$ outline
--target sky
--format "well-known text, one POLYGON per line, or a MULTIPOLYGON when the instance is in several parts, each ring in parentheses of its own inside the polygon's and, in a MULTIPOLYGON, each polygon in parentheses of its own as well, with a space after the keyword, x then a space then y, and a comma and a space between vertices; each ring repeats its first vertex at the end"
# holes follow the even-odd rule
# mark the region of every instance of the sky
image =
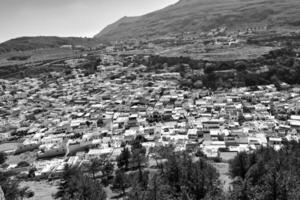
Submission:
POLYGON ((70 36, 91 37, 108 25, 125 16, 136 16, 141 15, 160 9, 177 2, 179 0, 0 0, 0 43, 10 39, 23 36, 59 36, 66 37, 70 36))

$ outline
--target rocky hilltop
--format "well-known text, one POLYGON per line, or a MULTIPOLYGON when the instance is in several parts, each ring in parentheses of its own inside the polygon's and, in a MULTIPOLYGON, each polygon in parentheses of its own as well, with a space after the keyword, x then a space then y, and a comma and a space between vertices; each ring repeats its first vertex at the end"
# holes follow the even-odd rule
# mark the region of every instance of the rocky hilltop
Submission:
POLYGON ((169 6, 165 8, 145 15, 136 17, 124 17, 118 21, 108 26, 94 37, 106 41, 123 40, 133 38, 144 38, 160 36, 172 33, 195 32, 207 31, 215 28, 224 26, 233 29, 242 29, 246 27, 253 26, 275 28, 296 28, 300 26, 300 0, 181 0, 177 3, 169 6))

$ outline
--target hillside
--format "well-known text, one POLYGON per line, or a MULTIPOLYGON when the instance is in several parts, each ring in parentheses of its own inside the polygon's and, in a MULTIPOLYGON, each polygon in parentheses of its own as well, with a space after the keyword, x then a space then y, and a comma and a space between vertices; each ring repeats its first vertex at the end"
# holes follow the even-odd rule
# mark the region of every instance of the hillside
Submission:
POLYGON ((134 17, 124 17, 115 23, 108 26, 98 34, 94 36, 104 41, 108 41, 132 38, 144 38, 165 35, 170 33, 174 33, 204 31, 210 30, 217 27, 224 26, 235 29, 241 29, 248 26, 257 26, 282 27, 296 28, 300 26, 300 0, 181 0, 177 3, 157 11, 142 16, 134 17))
POLYGON ((94 39, 90 38, 70 37, 61 37, 49 36, 51 37, 45 36, 41 36, 37 37, 22 37, 10 40, 0 44, 0 54, 13 51, 22 51, 39 49, 46 48, 57 48, 63 45, 78 45, 91 46, 95 45, 95 43, 94 39))

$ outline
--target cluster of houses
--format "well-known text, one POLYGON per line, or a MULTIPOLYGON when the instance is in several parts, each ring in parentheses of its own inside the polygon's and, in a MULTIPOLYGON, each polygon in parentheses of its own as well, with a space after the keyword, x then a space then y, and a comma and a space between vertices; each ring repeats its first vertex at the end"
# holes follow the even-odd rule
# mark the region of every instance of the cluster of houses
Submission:
POLYGON ((35 78, 26 78, 19 80, 0 80, 0 142, 5 142, 19 140, 19 146, 12 151, 7 151, 8 154, 22 154, 30 151, 36 152, 36 161, 32 164, 37 170, 36 175, 47 176, 62 172, 64 165, 81 165, 95 158, 109 159, 115 161, 122 149, 138 136, 146 139, 142 144, 149 154, 152 147, 173 145, 176 151, 185 150, 193 154, 200 151, 209 158, 220 158, 226 161, 233 158, 238 152, 254 150, 262 146, 270 146, 278 150, 285 141, 299 141, 300 135, 300 102, 300 87, 295 86, 283 91, 278 91, 274 85, 259 86, 255 90, 247 87, 215 92, 206 89, 192 90, 184 90, 179 88, 178 82, 180 75, 176 73, 153 74, 146 71, 147 66, 137 66, 127 67, 117 64, 113 66, 107 64, 99 67, 96 73, 86 76, 78 69, 72 68, 73 79, 65 79, 63 75, 54 79, 45 81, 35 78))

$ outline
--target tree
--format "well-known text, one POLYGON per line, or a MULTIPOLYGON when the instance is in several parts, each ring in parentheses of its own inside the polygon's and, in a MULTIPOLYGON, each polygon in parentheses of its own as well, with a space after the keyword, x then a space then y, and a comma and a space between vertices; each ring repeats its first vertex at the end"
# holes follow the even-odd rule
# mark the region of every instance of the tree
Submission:
POLYGON ((34 178, 35 176, 35 172, 38 170, 35 168, 31 168, 28 173, 28 178, 34 178))
POLYGON ((201 80, 197 80, 197 81, 193 83, 193 87, 199 89, 203 87, 203 82, 201 80))
POLYGON ((129 199, 135 199, 137 200, 142 199, 140 200, 145 199, 148 188, 149 178, 149 173, 148 171, 144 171, 142 172, 142 176, 141 178, 139 172, 134 172, 129 174, 131 189, 128 193, 127 195, 129 199))
POLYGON ((249 159, 249 158, 246 152, 240 152, 232 161, 231 159, 230 166, 230 174, 232 178, 239 177, 240 177, 244 180, 246 178, 246 174, 249 168, 250 168, 249 159))
POLYGON ((97 126, 99 127, 103 127, 104 125, 103 119, 101 118, 97 120, 97 126))
POLYGON ((170 187, 165 183, 163 179, 159 174, 155 173, 149 179, 149 184, 148 188, 146 192, 146 200, 161 200, 170 199, 170 195, 169 193, 170 187))
POLYGON ((6 153, 2 152, 0 152, 0 164, 1 166, 4 162, 5 164, 5 162, 7 158, 7 157, 6 153))
POLYGON ((143 167, 146 161, 146 157, 145 156, 146 152, 146 148, 142 146, 141 142, 146 140, 145 139, 144 137, 136 137, 131 143, 131 152, 130 167, 134 169, 138 169, 139 175, 139 182, 141 182, 143 173, 143 167))
POLYGON ((17 166, 17 168, 27 167, 31 165, 27 162, 25 161, 20 161, 17 166))
POLYGON ((118 168, 119 168, 125 167, 125 170, 128 170, 129 164, 129 160, 131 156, 131 154, 128 148, 124 148, 121 153, 117 158, 117 164, 118 168))
POLYGON ((136 169, 138 169, 139 173, 139 181, 141 181, 142 177, 142 175, 143 167, 146 161, 146 158, 143 152, 144 151, 140 149, 136 149, 132 152, 131 161, 130 159, 131 168, 136 169))
POLYGON ((105 162, 102 166, 101 170, 103 175, 102 179, 102 183, 105 185, 107 185, 109 180, 112 175, 114 170, 114 166, 111 162, 107 161, 108 162, 105 162))
POLYGON ((102 165, 103 165, 102 161, 98 159, 92 159, 88 169, 89 172, 92 173, 93 178, 94 180, 96 179, 95 174, 101 170, 102 169, 102 165))
POLYGON ((132 141, 131 144, 131 151, 132 155, 134 151, 135 152, 137 150, 139 150, 139 153, 144 154, 145 156, 146 152, 146 148, 142 146, 142 142, 146 141, 145 140, 145 138, 141 136, 139 136, 135 138, 136 139, 132 141))
POLYGON ((72 178, 76 177, 76 175, 81 173, 78 169, 74 168, 71 168, 67 165, 65 165, 65 168, 63 173, 62 178, 58 187, 58 191, 54 196, 55 199, 70 199, 75 198, 76 189, 75 185, 73 185, 71 184, 72 178))
POLYGON ((92 125, 93 123, 89 121, 84 122, 86 123, 87 127, 90 127, 91 123, 92 125))
POLYGON ((65 69, 65 74, 68 75, 69 75, 73 72, 72 71, 71 69, 67 69, 66 71, 65 69))
POLYGON ((238 121, 240 126, 242 126, 245 121, 245 118, 241 112, 238 114, 238 121))
POLYGON ((191 157, 187 153, 183 152, 184 153, 172 153, 168 158, 168 160, 165 165, 165 171, 163 175, 166 183, 170 187, 169 193, 171 193, 174 198, 183 197, 183 196, 192 200, 196 200, 206 198, 209 196, 212 197, 219 197, 222 193, 218 179, 219 175, 214 167, 209 164, 204 160, 200 158, 198 161, 194 162, 191 157))
POLYGON ((232 183, 234 186, 234 190, 230 192, 230 199, 249 200, 250 200, 249 194, 248 191, 248 185, 246 180, 241 180, 243 179, 239 178, 232 183))
POLYGON ((164 173, 155 172, 147 174, 147 172, 143 172, 142 181, 140 183, 139 172, 136 172, 130 180, 133 180, 132 184, 132 188, 128 193, 128 198, 136 200, 153 200, 176 199, 201 200, 204 199, 222 199, 223 196, 218 179, 218 174, 215 168, 209 164, 205 160, 193 161, 191 156, 184 152, 176 153, 172 152, 169 156, 164 168, 164 173))
POLYGON ((173 154, 174 148, 171 144, 170 146, 160 146, 153 148, 152 147, 149 151, 154 154, 154 158, 156 161, 156 165, 161 169, 161 173, 164 173, 164 166, 162 162, 160 162, 159 164, 158 159, 167 159, 170 154, 171 156, 172 152, 173 154))
POLYGON ((292 143, 285 143, 283 148, 276 152, 273 148, 261 148, 252 153, 239 153, 230 163, 230 172, 232 177, 235 181, 233 183, 233 189, 230 193, 232 199, 264 199, 277 200, 300 199, 300 169, 299 171, 300 165, 299 159, 300 151, 300 143, 290 142, 292 143))
POLYGON ((78 169, 74 168, 71 168, 67 165, 66 164, 64 173, 62 179, 58 188, 58 192, 54 195, 56 199, 69 200, 102 200, 106 199, 106 195, 102 185, 98 180, 94 180, 94 179, 87 175, 83 174, 83 172, 78 169))
POLYGON ((106 194, 101 183, 97 180, 94 180, 88 176, 84 175, 77 175, 75 179, 73 179, 74 183, 76 186, 77 190, 75 199, 82 200, 105 200, 106 198, 106 194))
POLYGON ((129 182, 128 175, 126 174, 121 170, 117 170, 116 173, 113 183, 112 187, 114 188, 112 189, 120 190, 122 192, 122 196, 125 196, 126 194, 126 188, 127 188, 130 186, 129 182))
POLYGON ((170 145, 168 146, 162 146, 154 147, 156 148, 152 149, 152 152, 156 154, 160 159, 166 159, 173 153, 175 148, 173 147, 175 146, 170 145))
POLYGON ((32 198, 34 195, 34 193, 31 189, 30 191, 28 186, 27 186, 25 187, 24 187, 19 190, 20 198, 23 199, 24 197, 27 198, 32 198))

